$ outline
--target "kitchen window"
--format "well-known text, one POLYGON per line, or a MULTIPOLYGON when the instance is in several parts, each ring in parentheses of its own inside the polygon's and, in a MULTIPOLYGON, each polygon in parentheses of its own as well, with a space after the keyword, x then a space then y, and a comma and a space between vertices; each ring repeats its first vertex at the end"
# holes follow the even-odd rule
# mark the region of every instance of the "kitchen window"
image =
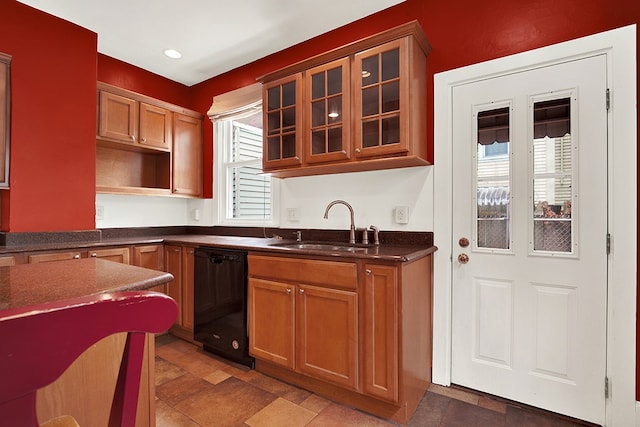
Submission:
POLYGON ((217 111, 211 116, 214 124, 214 182, 215 188, 214 201, 217 206, 218 224, 255 226, 260 225, 274 225, 274 203, 277 187, 271 177, 262 173, 262 132, 262 110, 261 91, 254 91, 258 98, 248 103, 246 97, 234 95, 235 91, 214 99, 214 108, 217 102, 223 106, 236 103, 223 111, 217 111))

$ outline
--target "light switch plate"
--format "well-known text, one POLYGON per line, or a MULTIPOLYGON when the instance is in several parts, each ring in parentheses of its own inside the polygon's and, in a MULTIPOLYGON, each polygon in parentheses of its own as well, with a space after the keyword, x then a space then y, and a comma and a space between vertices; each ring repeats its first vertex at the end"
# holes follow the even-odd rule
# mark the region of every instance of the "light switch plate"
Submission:
POLYGON ((287 220, 290 221, 294 222, 299 221, 299 209, 297 208, 287 208, 287 220))

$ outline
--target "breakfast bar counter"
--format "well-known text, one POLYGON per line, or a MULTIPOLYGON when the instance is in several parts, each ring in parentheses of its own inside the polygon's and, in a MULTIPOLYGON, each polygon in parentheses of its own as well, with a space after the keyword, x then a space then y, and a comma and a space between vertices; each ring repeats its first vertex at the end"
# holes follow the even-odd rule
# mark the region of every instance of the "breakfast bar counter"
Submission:
MULTIPOLYGON (((0 322, 31 309, 35 313, 47 311, 49 307, 63 305, 68 302, 70 307, 87 297, 126 291, 143 291, 171 281, 174 277, 169 273, 93 258, 82 258, 73 260, 0 267, 0 322)), ((117 333, 100 340, 83 353, 57 381, 39 390, 36 399, 38 419, 44 421, 62 415, 72 415, 80 425, 107 425, 112 399, 127 333, 117 333)), ((140 386, 136 422, 137 427, 155 426, 154 334, 147 334, 140 386)), ((46 360, 47 348, 42 348, 42 359, 46 360)), ((51 328, 50 334, 57 336, 61 332, 51 328)), ((33 339, 25 333, 24 340, 33 339)))
POLYGON ((144 290, 172 281, 173 276, 169 273, 123 264, 107 261, 97 258, 83 258, 72 260, 46 263, 22 264, 0 268, 0 318, 4 311, 22 307, 42 304, 96 294, 108 292, 144 290))

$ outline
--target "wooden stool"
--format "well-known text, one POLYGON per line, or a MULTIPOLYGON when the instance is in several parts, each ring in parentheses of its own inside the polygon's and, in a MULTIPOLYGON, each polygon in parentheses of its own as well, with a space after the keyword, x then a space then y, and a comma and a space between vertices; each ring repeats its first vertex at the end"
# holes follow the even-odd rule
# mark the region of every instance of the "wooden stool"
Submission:
MULTIPOLYGON (((175 321, 178 311, 175 301, 164 294, 146 291, 107 293, 32 306, 0 311, 0 419, 3 425, 25 427, 39 427, 36 412, 36 391, 53 382, 88 348, 103 338, 116 333, 127 332, 126 342, 111 406, 109 427, 135 427, 135 421, 146 333, 158 333, 166 331, 175 321)), ((79 426, 72 416, 64 416, 47 421, 43 426, 52 427, 79 426)))

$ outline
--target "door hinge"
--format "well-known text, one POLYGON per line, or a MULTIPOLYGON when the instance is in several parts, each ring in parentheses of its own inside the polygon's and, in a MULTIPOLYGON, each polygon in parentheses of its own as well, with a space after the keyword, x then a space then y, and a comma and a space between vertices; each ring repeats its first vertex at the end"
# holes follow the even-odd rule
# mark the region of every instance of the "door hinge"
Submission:
POLYGON ((611 234, 609 233, 607 233, 606 238, 606 254, 609 255, 610 255, 611 251, 611 234))
POLYGON ((608 87, 606 90, 606 110, 609 111, 610 107, 610 101, 611 97, 610 90, 608 87))
POLYGON ((604 389, 605 399, 608 399, 609 397, 609 381, 608 377, 605 377, 604 384, 604 389))

